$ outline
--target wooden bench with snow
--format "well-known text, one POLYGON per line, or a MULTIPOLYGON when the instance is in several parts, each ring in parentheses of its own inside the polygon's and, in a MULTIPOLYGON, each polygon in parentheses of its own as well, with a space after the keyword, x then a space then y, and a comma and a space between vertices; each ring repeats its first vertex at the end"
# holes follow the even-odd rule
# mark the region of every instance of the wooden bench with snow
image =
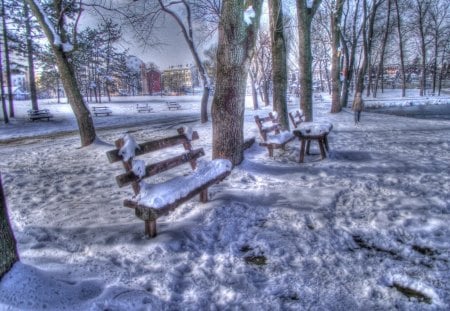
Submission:
POLYGON ((303 116, 298 109, 295 113, 291 111, 291 112, 288 113, 290 119, 293 124, 294 128, 297 128, 299 124, 301 124, 303 121, 304 123, 303 116))
POLYGON ((166 104, 169 110, 175 109, 176 110, 181 109, 181 105, 179 103, 175 102, 166 102, 166 104))
POLYGON ((109 107, 105 106, 93 106, 92 109, 93 114, 96 116, 102 115, 107 116, 111 115, 112 114, 112 110, 109 107))
POLYGON ((296 138, 294 135, 288 131, 281 131, 281 127, 273 113, 269 113, 268 117, 260 117, 256 114, 254 117, 262 139, 263 141, 259 143, 259 145, 268 148, 269 156, 273 158, 273 149, 285 149, 285 145, 296 138))
POLYGON ((330 122, 302 122, 293 132, 294 135, 300 139, 301 145, 299 159, 300 164, 304 161, 305 153, 309 155, 310 153, 310 145, 311 141, 317 141, 319 146, 321 158, 323 160, 326 156, 326 152, 329 152, 328 137, 329 132, 332 130, 333 126, 330 122))
POLYGON ((31 109, 27 111, 29 119, 34 122, 35 120, 46 119, 47 119, 48 122, 53 116, 50 112, 49 109, 42 109, 34 110, 36 109, 31 109))
POLYGON ((191 141, 199 138, 198 133, 184 128, 178 128, 178 135, 137 144, 131 135, 127 134, 115 142, 117 149, 106 152, 110 163, 122 161, 126 172, 115 178, 120 188, 131 184, 134 192, 133 198, 124 200, 124 207, 134 208, 136 216, 145 222, 145 232, 147 236, 153 237, 157 236, 156 220, 195 196, 199 195, 201 203, 208 202, 208 188, 224 179, 231 173, 232 165, 230 161, 223 159, 217 159, 210 161, 196 161, 205 154, 203 148, 192 149, 191 141), (188 163, 194 171, 187 175, 174 177, 166 181, 158 183, 149 183, 142 181, 146 178, 154 176, 188 163), (144 160, 137 158, 138 156, 168 148, 177 148, 181 149, 182 153, 172 157, 152 163, 147 165, 144 160))
POLYGON ((136 106, 136 110, 139 112, 147 112, 149 113, 153 111, 153 108, 148 104, 150 103, 137 103, 136 106))

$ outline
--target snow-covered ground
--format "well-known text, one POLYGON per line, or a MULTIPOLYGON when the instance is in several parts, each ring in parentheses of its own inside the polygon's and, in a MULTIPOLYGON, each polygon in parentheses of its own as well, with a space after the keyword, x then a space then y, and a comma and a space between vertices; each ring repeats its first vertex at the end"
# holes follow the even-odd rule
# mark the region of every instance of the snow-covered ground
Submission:
MULTIPOLYGON (((117 187, 114 177, 123 171, 119 164, 109 164, 104 153, 112 148, 112 142, 128 130, 139 142, 172 134, 179 125, 189 125, 199 132, 200 139, 192 144, 205 149, 207 158, 211 158, 211 124, 198 124, 198 97, 177 97, 184 109, 169 112, 164 105, 165 98, 153 98, 156 113, 137 113, 129 98, 117 98, 110 105, 113 117, 94 117, 102 143, 80 149, 77 133, 57 134, 62 131, 73 131, 77 129, 66 104, 43 104, 43 108, 50 108, 55 116, 52 121, 32 122, 26 120, 26 105, 16 107, 18 118, 9 125, 0 125, 0 165, 10 216, 18 243, 21 260, 0 282, 0 310, 366 310, 447 310, 450 306, 450 120, 423 120, 363 112, 361 127, 355 127, 349 109, 337 114, 329 114, 329 99, 315 105, 315 120, 332 122, 334 126, 329 138, 331 151, 328 158, 320 160, 318 154, 306 157, 305 163, 298 164, 299 146, 297 141, 290 143, 285 152, 277 150, 274 158, 268 158, 267 150, 255 144, 246 153, 244 162, 224 181, 210 189, 210 202, 201 205, 196 197, 158 221, 158 237, 150 240, 143 237, 143 222, 136 218, 132 210, 122 207, 122 200, 131 195, 131 189, 117 187)), ((247 110, 245 118, 246 136, 258 136, 253 114, 268 114, 270 107, 257 111, 247 110)), ((295 99, 289 109, 296 109, 298 103, 295 99)))

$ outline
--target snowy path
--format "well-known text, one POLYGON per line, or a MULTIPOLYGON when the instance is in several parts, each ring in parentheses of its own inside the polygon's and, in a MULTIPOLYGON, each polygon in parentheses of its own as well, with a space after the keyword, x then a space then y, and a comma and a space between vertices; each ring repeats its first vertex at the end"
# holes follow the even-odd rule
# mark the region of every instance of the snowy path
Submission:
MULTIPOLYGON (((277 151, 274 158, 268 158, 266 150, 256 144, 246 152, 246 160, 224 181, 210 189, 211 201, 201 206, 195 198, 159 222, 159 236, 153 240, 142 239, 143 225, 121 202, 132 190, 117 188, 114 178, 122 169, 108 163, 104 152, 112 146, 99 145, 77 150, 78 136, 44 139, 25 145, 11 143, 0 147, 0 168, 23 265, 18 265, 0 282, 0 309, 17 310, 127 310, 176 309, 191 310, 212 309, 283 310, 367 310, 371 309, 446 310, 450 304, 450 145, 450 121, 420 120, 363 112, 361 127, 355 129, 349 112, 331 115, 318 107, 317 120, 330 120, 335 126, 329 137, 332 151, 329 158, 320 161, 318 155, 307 157, 304 164, 297 163, 299 152, 298 142, 290 144, 285 152, 277 151), (38 275, 28 278, 28 288, 11 285, 23 281, 25 273, 38 275), (23 299, 33 286, 37 286, 31 299, 23 299), (43 279, 48 282, 48 290, 42 289, 43 279)), ((174 124, 168 122, 165 126, 141 125, 132 129, 138 141, 165 134, 174 124)), ((194 126, 201 138, 195 147, 204 147, 208 157, 211 153, 210 124, 194 126)), ((122 133, 123 129, 109 129, 98 134, 102 140, 111 143, 122 133)), ((246 114, 246 135, 257 135, 252 110, 246 114)))

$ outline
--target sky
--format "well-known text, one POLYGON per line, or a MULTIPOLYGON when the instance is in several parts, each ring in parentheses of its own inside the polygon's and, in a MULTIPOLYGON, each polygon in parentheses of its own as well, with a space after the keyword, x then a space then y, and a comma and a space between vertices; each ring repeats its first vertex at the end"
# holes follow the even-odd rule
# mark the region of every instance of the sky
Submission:
MULTIPOLYGON (((145 239, 143 222, 128 208, 122 207, 122 201, 132 196, 130 187, 118 188, 114 177, 124 171, 121 165, 108 163, 105 153, 113 148, 113 142, 127 132, 139 142, 174 134, 179 126, 190 126, 199 133, 200 139, 192 142, 194 148, 204 147, 204 162, 211 159, 211 123, 199 124, 199 96, 161 97, 118 97, 105 104, 114 112, 108 117, 94 117, 99 139, 93 146, 81 148, 75 121, 67 104, 41 103, 55 115, 51 121, 30 122, 26 117, 29 102, 17 102, 17 116, 10 125, 0 124, 0 168, 10 216, 21 259, 0 281, 0 310, 205 310, 237 309, 256 310, 390 310, 448 310, 450 306, 450 195, 450 120, 426 120, 363 112, 360 126, 355 128, 351 111, 347 109, 338 114, 329 114, 330 98, 324 94, 324 100, 315 102, 314 119, 333 123, 333 129, 329 135, 330 151, 322 161, 315 143, 303 164, 298 163, 299 143, 294 141, 270 158, 266 149, 260 146, 254 115, 267 116, 272 107, 252 110, 251 98, 247 98, 244 127, 244 137, 256 137, 257 143, 245 152, 245 159, 226 179, 209 189, 210 202, 202 204, 195 197, 158 221, 158 237, 145 239), (153 113, 136 112, 136 102, 149 102, 154 108, 153 113), (183 109, 169 111, 164 103, 168 100, 177 100, 183 109)), ((421 99, 411 93, 406 100, 399 100, 399 95, 389 92, 376 100, 367 100, 368 105, 450 105, 450 97, 421 99)), ((189 166, 174 170, 149 182, 157 182, 190 172, 189 166)), ((181 148, 141 159, 148 163, 182 152, 181 148)), ((298 109, 298 99, 294 98, 288 107, 290 111, 298 109)))

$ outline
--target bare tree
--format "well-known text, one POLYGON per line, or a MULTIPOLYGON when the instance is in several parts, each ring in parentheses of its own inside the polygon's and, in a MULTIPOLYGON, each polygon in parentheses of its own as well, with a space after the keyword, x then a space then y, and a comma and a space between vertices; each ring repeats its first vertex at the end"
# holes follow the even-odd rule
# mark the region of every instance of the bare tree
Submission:
MULTIPOLYGON (((6 101, 4 91, 4 85, 3 74, 0 77, 0 91, 2 110, 5 124, 8 124, 9 122, 8 111, 7 112, 6 101)), ((0 72, 3 73, 3 69, 2 54, 2 50, 0 45, 0 72)))
POLYGON ((404 65, 405 60, 404 51, 403 40, 402 27, 401 23, 402 21, 400 13, 398 0, 394 0, 395 7, 396 11, 396 25, 398 36, 399 49, 400 63, 400 71, 402 79, 402 97, 406 97, 406 80, 405 63, 404 65))
POLYGON ((4 0, 1 0, 2 27, 4 50, 5 55, 6 79, 8 90, 9 115, 11 118, 15 118, 14 107, 13 94, 11 76, 10 62, 9 53, 9 47, 8 30, 6 20, 6 13, 4 0))
POLYGON ((34 15, 37 19, 51 45, 52 49, 65 91, 70 105, 74 113, 78 124, 82 146, 87 146, 94 142, 96 135, 92 117, 85 103, 77 82, 73 66, 71 62, 71 53, 76 43, 76 27, 81 13, 81 9, 78 5, 78 1, 72 1, 71 6, 66 6, 67 4, 60 0, 53 0, 52 16, 48 16, 41 5, 37 0, 25 0, 29 5, 34 15), (75 24, 71 32, 68 29, 67 21, 69 12, 76 15, 75 24), (78 8, 76 12, 70 12, 68 8, 78 8))
POLYGON ((415 0, 413 8, 414 16, 413 14, 414 23, 413 27, 418 31, 417 35, 419 36, 419 47, 421 58, 421 69, 420 92, 420 96, 424 96, 426 91, 426 83, 427 67, 426 69, 427 61, 427 28, 427 18, 430 8, 430 0, 415 0))
POLYGON ((345 0, 333 0, 330 4, 331 8, 330 19, 331 45, 331 93, 332 97, 331 108, 331 113, 336 113, 341 111, 341 104, 340 100, 341 90, 341 68, 340 64, 341 52, 342 52, 340 48, 341 42, 341 22, 345 0))
POLYGON ((358 17, 360 14, 360 0, 357 0, 352 6, 350 5, 351 1, 347 1, 346 11, 344 15, 344 21, 341 30, 341 42, 343 49, 342 49, 344 57, 343 76, 343 80, 341 100, 341 106, 346 107, 348 103, 348 99, 350 90, 354 76, 354 71, 356 59, 357 44, 362 31, 362 27, 358 27, 358 17))
POLYGON ((300 105, 305 117, 305 121, 313 121, 312 80, 312 62, 311 39, 311 26, 312 20, 320 5, 323 0, 315 0, 311 1, 301 0, 296 0, 297 8, 298 27, 299 45, 299 66, 300 72, 299 76, 300 84, 300 105))
POLYGON ((223 2, 219 27, 217 60, 218 64, 215 92, 212 105, 213 137, 213 158, 227 158, 235 165, 239 164, 243 160, 244 140, 243 133, 246 87, 247 77, 251 59, 253 55, 260 20, 262 1, 227 0, 223 2))
POLYGON ((289 123, 286 98, 287 94, 287 51, 284 33, 284 23, 282 1, 280 0, 269 0, 270 24, 272 63, 273 98, 273 108, 277 113, 279 122, 284 129, 289 130, 289 123))
POLYGON ((373 97, 376 97, 377 95, 379 80, 381 76, 381 84, 383 84, 384 61, 385 55, 386 47, 388 43, 388 39, 391 27, 390 23, 391 11, 391 0, 387 0, 387 10, 385 28, 381 45, 380 58, 377 70, 376 75, 375 83, 373 93, 373 97))
POLYGON ((362 95, 364 87, 364 79, 367 72, 368 65, 370 62, 370 57, 372 49, 373 44, 374 30, 374 26, 377 15, 378 9, 384 0, 374 0, 371 6, 368 5, 367 0, 363 0, 363 11, 362 44, 362 59, 359 66, 356 78, 355 85, 355 98, 362 95))

